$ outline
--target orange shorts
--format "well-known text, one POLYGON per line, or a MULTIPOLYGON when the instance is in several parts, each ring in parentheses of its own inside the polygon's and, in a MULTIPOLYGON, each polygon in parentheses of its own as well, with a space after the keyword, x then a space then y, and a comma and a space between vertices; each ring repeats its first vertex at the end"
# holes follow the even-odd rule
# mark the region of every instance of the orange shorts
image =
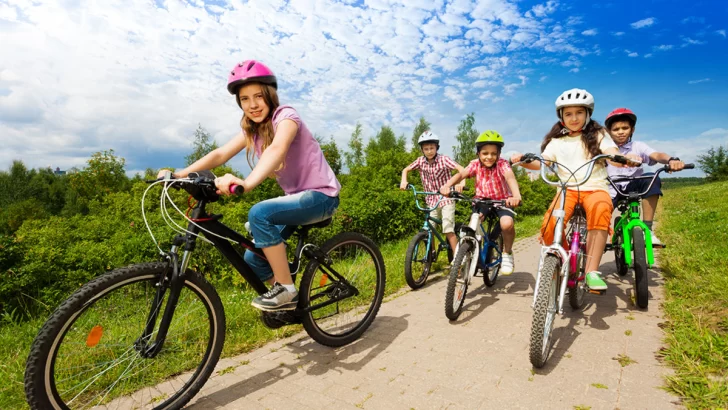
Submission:
MULTIPOLYGON (((613 210, 613 206, 611 198, 608 192, 601 190, 594 191, 580 191, 578 194, 579 201, 586 212, 587 226, 587 230, 600 230, 609 231, 611 223, 611 217, 613 210)), ((541 228, 541 233, 542 243, 549 246, 553 241, 554 229, 556 222, 556 217, 549 218, 551 211, 554 207, 558 207, 560 195, 557 194, 546 213, 541 228)), ((577 200, 577 191, 573 190, 567 190, 565 201, 565 216, 564 221, 568 221, 572 216, 577 200)), ((564 232, 564 244, 565 240, 566 231, 564 232)))

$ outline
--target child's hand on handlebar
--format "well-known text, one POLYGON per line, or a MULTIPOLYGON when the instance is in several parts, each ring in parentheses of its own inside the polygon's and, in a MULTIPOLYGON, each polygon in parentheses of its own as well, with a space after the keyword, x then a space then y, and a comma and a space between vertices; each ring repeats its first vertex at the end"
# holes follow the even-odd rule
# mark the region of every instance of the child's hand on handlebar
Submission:
POLYGON ((685 163, 682 161, 678 159, 672 159, 668 161, 667 166, 669 167, 669 171, 667 172, 679 171, 685 168, 685 163))
POLYGON ((230 185, 234 184, 243 186, 244 180, 237 177, 231 174, 226 174, 222 177, 219 177, 214 179, 215 185, 217 188, 217 194, 226 195, 231 195, 230 185))
POLYGON ((462 181, 462 182, 455 185, 454 188, 458 193, 462 193, 464 191, 465 187, 465 180, 462 181))
POLYGON ((399 185, 400 190, 407 190, 409 183, 405 181, 406 182, 401 182, 400 187, 399 185))
POLYGON ((514 208, 519 205, 520 205, 521 202, 521 198, 519 197, 510 197, 506 199, 506 206, 510 208, 514 208))
MULTIPOLYGON (((440 194, 446 197, 448 197, 450 196, 450 192, 452 188, 445 185, 440 188, 440 194)), ((462 192, 461 190, 460 192, 462 192)))

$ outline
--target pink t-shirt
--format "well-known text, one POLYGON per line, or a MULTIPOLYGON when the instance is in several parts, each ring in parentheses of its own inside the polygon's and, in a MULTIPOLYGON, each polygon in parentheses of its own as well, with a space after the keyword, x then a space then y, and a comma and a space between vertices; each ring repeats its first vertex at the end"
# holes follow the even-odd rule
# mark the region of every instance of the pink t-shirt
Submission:
MULTIPOLYGON (((277 108, 272 117, 273 128, 274 134, 280 122, 286 119, 294 121, 298 126, 298 130, 290 146, 286 156, 284 168, 276 172, 277 182, 287 195, 295 194, 307 190, 317 191, 333 198, 339 194, 341 186, 329 164, 326 160, 318 143, 313 136, 294 108, 283 104, 277 108)), ((256 134, 254 138, 256 155, 260 158, 261 154, 262 139, 256 134)))
POLYGON ((512 169, 505 159, 499 158, 495 166, 491 168, 486 168, 478 158, 470 162, 466 169, 469 177, 476 177, 475 187, 476 189, 475 196, 479 198, 485 198, 493 200, 502 200, 512 196, 505 178, 505 172, 512 169))

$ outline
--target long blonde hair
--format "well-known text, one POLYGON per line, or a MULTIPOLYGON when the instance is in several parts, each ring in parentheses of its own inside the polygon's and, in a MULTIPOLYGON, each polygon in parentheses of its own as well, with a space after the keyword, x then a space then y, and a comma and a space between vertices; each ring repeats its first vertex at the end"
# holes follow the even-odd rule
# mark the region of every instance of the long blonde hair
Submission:
MULTIPOLYGON (((259 83, 255 83, 260 85, 265 102, 270 111, 266 119, 262 123, 257 123, 249 119, 244 112, 240 123, 245 135, 247 146, 246 154, 247 160, 251 168, 253 168, 255 151, 254 137, 257 133, 258 138, 262 140, 261 149, 261 155, 271 144, 274 137, 274 133, 272 121, 273 114, 280 105, 277 93, 276 88, 270 85, 259 83)), ((241 105, 239 99, 238 90, 235 94, 237 99, 238 105, 241 105)), ((275 170, 277 171, 283 168, 285 161, 275 170)))

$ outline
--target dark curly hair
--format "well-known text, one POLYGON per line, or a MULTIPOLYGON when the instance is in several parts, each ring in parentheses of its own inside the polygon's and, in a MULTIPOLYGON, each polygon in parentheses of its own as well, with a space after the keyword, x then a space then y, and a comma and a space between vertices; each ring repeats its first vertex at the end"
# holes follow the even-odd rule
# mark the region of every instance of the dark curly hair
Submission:
MULTIPOLYGON (((604 133, 604 127, 595 120, 591 120, 590 122, 582 132, 581 139, 591 157, 594 157, 602 153, 599 147, 599 135, 604 133)), ((564 137, 569 134, 568 128, 564 127, 561 122, 556 122, 550 131, 545 136, 541 146, 541 152, 543 152, 552 139, 564 137)))

